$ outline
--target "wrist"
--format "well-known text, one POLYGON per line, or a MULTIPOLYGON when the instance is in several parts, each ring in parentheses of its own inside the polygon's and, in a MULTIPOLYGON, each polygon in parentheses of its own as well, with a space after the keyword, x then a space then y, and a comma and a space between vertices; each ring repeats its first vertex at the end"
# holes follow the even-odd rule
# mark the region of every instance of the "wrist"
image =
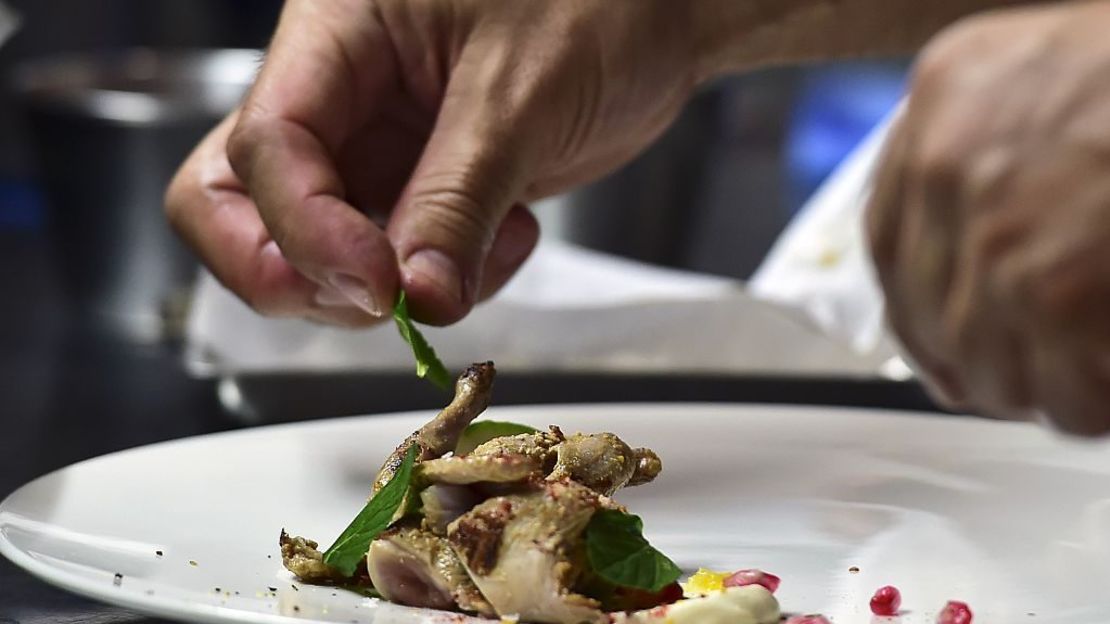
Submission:
POLYGON ((694 59, 694 76, 697 83, 703 83, 740 69, 733 66, 736 61, 734 57, 735 41, 743 36, 739 32, 742 27, 735 23, 735 9, 718 0, 690 0, 688 6, 691 12, 689 20, 694 59))
POLYGON ((802 32, 822 10, 826 0, 691 0, 691 20, 697 66, 696 73, 700 82, 770 64, 794 61, 799 54, 805 54, 795 45, 805 39, 802 32))
POLYGON ((689 20, 695 68, 693 73, 698 84, 744 69, 742 63, 737 57, 741 52, 735 42, 743 38, 742 32, 745 26, 737 15, 741 8, 736 5, 747 4, 747 0, 740 0, 732 2, 716 0, 691 0, 687 5, 691 13, 689 20))
POLYGON ((1020 4, 1028 0, 933 0, 927 3, 916 0, 688 0, 697 81, 702 82, 727 74, 772 64, 868 55, 906 54, 915 50, 944 26, 974 11, 1020 4))

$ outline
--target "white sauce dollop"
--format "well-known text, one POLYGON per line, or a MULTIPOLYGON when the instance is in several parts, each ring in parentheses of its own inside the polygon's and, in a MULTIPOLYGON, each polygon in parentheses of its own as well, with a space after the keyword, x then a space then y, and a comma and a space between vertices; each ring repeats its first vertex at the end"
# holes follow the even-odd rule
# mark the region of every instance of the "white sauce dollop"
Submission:
POLYGON ((636 612, 616 621, 631 624, 777 624, 781 616, 778 602, 767 589, 759 585, 750 585, 741 587, 734 587, 700 597, 685 599, 667 607, 636 612))

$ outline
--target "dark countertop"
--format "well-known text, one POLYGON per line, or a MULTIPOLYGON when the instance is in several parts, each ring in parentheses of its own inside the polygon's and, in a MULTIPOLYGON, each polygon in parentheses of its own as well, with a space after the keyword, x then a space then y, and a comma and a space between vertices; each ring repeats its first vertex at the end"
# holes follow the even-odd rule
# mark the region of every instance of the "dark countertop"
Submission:
MULTIPOLYGON (((39 235, 0 233, 0 288, 6 305, 0 306, 0 478, 0 499, 37 476, 80 460, 148 443, 238 427, 243 422, 224 412, 217 401, 214 382, 190 379, 183 370, 175 347, 132 345, 88 325, 68 309, 58 289, 44 241, 39 235)), ((588 375, 528 376, 508 374, 499 381, 498 403, 690 400, 817 403, 927 409, 932 406, 915 385, 872 381, 670 377, 666 378, 604 377, 588 375)), ((240 380, 260 402, 256 407, 276 420, 431 407, 434 400, 415 379, 353 375, 321 377, 294 376, 240 380), (344 399, 320 409, 317 399, 322 387, 344 399)), ((0 557, 0 624, 59 622, 153 622, 157 620, 123 609, 92 602, 44 584, 0 557)))

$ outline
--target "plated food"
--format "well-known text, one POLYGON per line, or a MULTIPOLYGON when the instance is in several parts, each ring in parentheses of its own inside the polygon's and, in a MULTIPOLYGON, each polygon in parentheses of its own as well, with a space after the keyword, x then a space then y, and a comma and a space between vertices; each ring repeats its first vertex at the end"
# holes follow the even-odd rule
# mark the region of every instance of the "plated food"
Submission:
POLYGON ((774 624, 782 618, 773 593, 779 579, 756 571, 744 571, 718 579, 711 589, 700 585, 696 574, 684 588, 677 583, 681 570, 643 538, 641 520, 613 498, 622 488, 647 485, 662 472, 662 460, 650 449, 633 447, 611 432, 566 434, 555 425, 542 432, 516 424, 474 420, 488 407, 496 368, 489 362, 471 365, 456 381, 454 399, 441 412, 402 442, 384 463, 373 484, 369 503, 328 550, 321 552, 316 542, 281 532, 282 564, 303 581, 355 587, 396 603, 527 622, 561 624, 624 622, 774 624))
MULTIPOLYGON (((282 564, 304 582, 342 586, 400 604, 521 623, 554 624, 830 624, 821 614, 783 615, 774 595, 782 580, 774 575, 754 568, 722 573, 701 568, 680 584, 681 569, 644 539, 641 520, 613 498, 623 488, 649 485, 663 470, 662 460, 651 448, 634 448, 612 432, 565 434, 557 425, 541 430, 513 423, 477 419, 489 405, 496 371, 492 362, 473 364, 458 378, 452 403, 400 443, 387 458, 372 483, 370 501, 328 549, 322 552, 314 541, 280 532, 282 564)), ((877 589, 868 606, 875 616, 900 616, 902 592, 890 585, 877 589)), ((937 624, 972 624, 972 612, 965 603, 952 600, 936 615, 937 624)))

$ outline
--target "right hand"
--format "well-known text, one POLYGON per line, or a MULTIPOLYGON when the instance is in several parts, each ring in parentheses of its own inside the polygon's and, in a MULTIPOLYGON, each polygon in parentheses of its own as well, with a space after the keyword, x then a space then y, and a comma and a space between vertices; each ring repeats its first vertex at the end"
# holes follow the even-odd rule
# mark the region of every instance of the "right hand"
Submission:
POLYGON ((169 219, 223 284, 261 313, 300 316, 351 326, 371 324, 390 308, 399 287, 405 290, 415 319, 446 325, 462 318, 475 302, 494 293, 519 268, 537 242, 538 224, 522 204, 598 178, 632 158, 663 131, 687 99, 696 81, 695 43, 686 3, 667 0, 590 0, 536 3, 513 0, 289 0, 259 78, 242 106, 210 134, 184 164, 166 194, 169 219))
POLYGON ((892 326, 938 397, 950 404, 1003 418, 1046 419, 1067 432, 1090 435, 1110 433, 1110 184, 1106 177, 1110 140, 1110 84, 1104 78, 1110 63, 1110 2, 1087 2, 1008 10, 973 18, 940 34, 920 56, 904 116, 890 135, 876 178, 868 215, 870 239, 892 326))

